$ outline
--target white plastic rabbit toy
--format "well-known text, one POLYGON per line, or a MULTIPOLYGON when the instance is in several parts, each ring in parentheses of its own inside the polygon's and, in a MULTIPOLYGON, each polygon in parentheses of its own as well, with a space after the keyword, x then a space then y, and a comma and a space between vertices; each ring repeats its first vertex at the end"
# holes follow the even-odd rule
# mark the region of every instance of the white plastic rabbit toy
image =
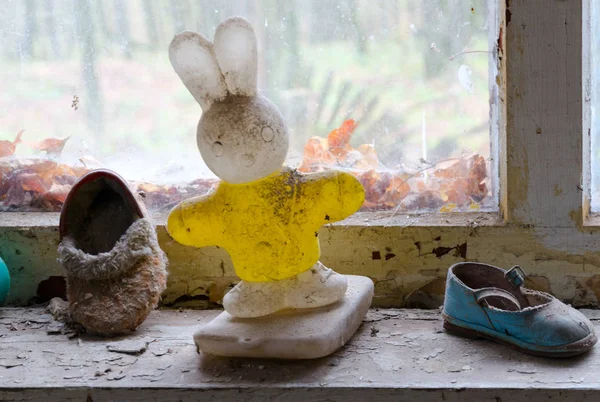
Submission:
POLYGON ((217 189, 208 195, 184 201, 171 212, 167 227, 172 237, 180 243, 198 247, 214 245, 222 247, 230 253, 236 273, 243 280, 223 298, 225 310, 235 317, 255 317, 267 315, 286 308, 308 308, 331 304, 344 296, 347 285, 346 278, 327 268, 319 262, 318 230, 324 224, 344 219, 360 208, 364 199, 364 191, 359 181, 348 173, 333 171, 308 175, 301 174, 294 169, 282 167, 288 150, 288 131, 282 116, 275 105, 257 92, 257 49, 256 38, 251 24, 243 18, 235 17, 224 21, 217 28, 213 44, 200 34, 193 32, 183 32, 173 39, 169 52, 171 62, 176 72, 203 110, 197 131, 197 143, 206 164, 222 180, 217 189))
POLYGON ((255 34, 250 23, 241 18, 231 18, 220 24, 216 31, 214 45, 200 34, 188 31, 177 35, 170 46, 170 60, 175 70, 185 85, 201 106, 204 112, 199 124, 197 134, 198 147, 207 166, 220 178, 231 183, 248 182, 262 178, 280 169, 287 155, 289 138, 286 125, 279 111, 269 100, 257 93, 257 50, 255 34))

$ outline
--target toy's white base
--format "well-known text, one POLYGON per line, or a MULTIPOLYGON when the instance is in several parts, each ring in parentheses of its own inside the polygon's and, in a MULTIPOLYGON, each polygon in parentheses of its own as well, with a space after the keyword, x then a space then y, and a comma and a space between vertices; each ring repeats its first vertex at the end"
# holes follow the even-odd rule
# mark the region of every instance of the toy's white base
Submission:
POLYGON ((353 335, 359 327, 372 301, 374 286, 370 278, 359 276, 347 276, 348 286, 345 296, 337 302, 328 306, 311 309, 290 310, 259 318, 235 318, 226 312, 222 313, 213 320, 199 329, 193 336, 199 351, 209 354, 232 357, 276 358, 285 359, 312 359, 329 355, 344 345, 353 335))
POLYGON ((318 262, 308 270, 290 278, 278 281, 264 282, 251 282, 241 281, 223 297, 223 307, 231 316, 239 318, 253 318, 271 315, 279 311, 295 309, 311 309, 329 305, 343 298, 347 289, 347 278, 324 266, 321 262, 318 262))

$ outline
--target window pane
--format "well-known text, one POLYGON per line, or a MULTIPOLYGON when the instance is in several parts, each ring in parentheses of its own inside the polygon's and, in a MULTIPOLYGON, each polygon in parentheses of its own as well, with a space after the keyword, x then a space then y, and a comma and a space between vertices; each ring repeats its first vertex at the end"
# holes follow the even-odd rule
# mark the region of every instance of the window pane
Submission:
POLYGON ((490 104, 498 93, 490 90, 491 43, 495 43, 493 1, 478 0, 296 0, 282 2, 274 0, 120 0, 104 1, 84 0, 4 1, 0 3, 0 122, 0 210, 58 210, 75 179, 87 170, 102 166, 116 170, 144 195, 151 210, 168 210, 182 199, 210 191, 217 179, 204 164, 196 147, 195 132, 201 110, 168 63, 168 45, 174 34, 184 30, 197 30, 212 40, 216 25, 230 15, 243 15, 255 26, 259 47, 259 90, 279 107, 287 121, 291 137, 288 164, 307 172, 334 167, 354 172, 364 184, 367 194, 364 210, 393 210, 398 212, 487 210, 496 208, 490 162, 490 104))

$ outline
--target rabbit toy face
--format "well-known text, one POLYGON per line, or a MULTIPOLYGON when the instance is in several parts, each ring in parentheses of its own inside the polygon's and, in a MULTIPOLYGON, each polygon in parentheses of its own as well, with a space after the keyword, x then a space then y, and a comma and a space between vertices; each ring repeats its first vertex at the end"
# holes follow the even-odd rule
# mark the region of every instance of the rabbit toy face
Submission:
POLYGON ((242 18, 234 17, 226 20, 218 26, 213 44, 200 34, 187 31, 175 36, 170 46, 169 53, 171 64, 185 85, 204 110, 197 129, 197 143, 202 156, 208 167, 220 178, 231 183, 243 183, 263 178, 280 170, 287 154, 289 139, 287 128, 280 112, 269 100, 257 93, 257 50, 255 33, 249 22, 242 18))
POLYGON ((203 116, 198 125, 197 138, 199 149, 204 160, 214 173, 224 180, 231 183, 240 183, 252 181, 266 176, 279 170, 284 162, 288 148, 287 131, 282 117, 274 105, 266 98, 259 95, 250 97, 244 96, 228 96, 222 101, 215 102, 203 116))

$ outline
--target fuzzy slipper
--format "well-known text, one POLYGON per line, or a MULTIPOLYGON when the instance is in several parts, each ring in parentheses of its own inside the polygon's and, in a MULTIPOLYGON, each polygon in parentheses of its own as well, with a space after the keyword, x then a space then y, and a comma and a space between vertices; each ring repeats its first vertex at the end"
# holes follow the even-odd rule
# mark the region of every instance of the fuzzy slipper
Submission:
POLYGON ((125 181, 114 172, 102 169, 91 172, 82 177, 72 188, 62 209, 60 220, 60 230, 61 242, 58 249, 59 261, 67 272, 67 291, 70 319, 84 326, 88 332, 103 335, 115 335, 134 330, 143 322, 151 310, 155 308, 166 286, 167 272, 167 258, 159 246, 154 226, 147 216, 143 205, 139 203, 125 181))

